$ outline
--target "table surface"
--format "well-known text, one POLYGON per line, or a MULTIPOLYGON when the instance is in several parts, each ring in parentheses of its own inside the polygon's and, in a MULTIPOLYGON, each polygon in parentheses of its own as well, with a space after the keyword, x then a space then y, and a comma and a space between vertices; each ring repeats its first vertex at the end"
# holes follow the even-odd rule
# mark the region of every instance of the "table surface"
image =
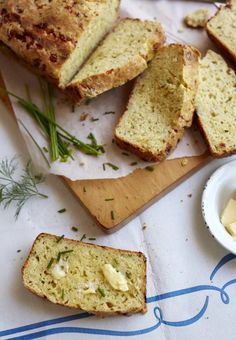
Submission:
MULTIPOLYGON (((201 338, 209 340, 230 340, 235 338, 236 326, 235 320, 236 306, 236 276, 235 272, 236 266, 235 256, 230 254, 215 241, 206 228, 201 213, 201 197, 204 186, 211 173, 221 165, 235 158, 235 157, 212 161, 116 233, 111 235, 106 235, 97 227, 92 219, 60 179, 50 175, 39 188, 49 196, 48 200, 32 199, 23 209, 17 221, 14 217, 14 206, 4 210, 0 207, 1 251, 0 262, 0 337, 4 338, 31 339, 43 337, 53 339, 117 339, 126 337, 148 339, 192 340, 201 338), (143 251, 148 259, 148 289, 147 293, 148 311, 147 315, 134 315, 130 317, 111 317, 109 321, 51 304, 32 295, 23 287, 20 270, 34 239, 41 232, 47 232, 78 239, 85 233, 87 237, 96 237, 93 243, 143 251), (71 231, 71 226, 78 226, 78 233, 71 231), (57 211, 62 208, 66 208, 66 212, 60 215, 57 211)), ((17 156, 20 166, 24 166, 29 157, 27 150, 14 120, 0 102, 0 159, 17 156)))

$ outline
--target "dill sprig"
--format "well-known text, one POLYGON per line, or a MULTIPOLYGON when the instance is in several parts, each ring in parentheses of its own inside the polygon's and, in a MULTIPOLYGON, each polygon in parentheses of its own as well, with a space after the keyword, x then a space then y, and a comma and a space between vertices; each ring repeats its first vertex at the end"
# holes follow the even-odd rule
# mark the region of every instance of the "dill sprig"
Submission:
POLYGON ((84 143, 79 139, 71 134, 63 128, 58 124, 56 123, 55 116, 55 111, 53 103, 53 98, 52 91, 50 86, 40 82, 44 105, 43 111, 41 111, 37 105, 32 102, 30 96, 28 88, 27 91, 27 100, 11 92, 7 91, 9 95, 17 99, 20 106, 24 108, 29 115, 35 120, 43 133, 50 141, 51 157, 52 161, 56 161, 59 157, 61 161, 65 162, 69 157, 73 159, 72 153, 71 146, 73 146, 78 150, 83 153, 93 156, 97 156, 101 155, 104 151, 103 147, 94 142, 94 140, 91 140, 91 144, 84 143))
POLYGON ((15 218, 17 219, 24 204, 31 198, 35 196, 43 198, 49 198, 44 194, 39 192, 37 186, 40 183, 44 182, 44 177, 41 175, 34 175, 32 169, 32 165, 31 161, 28 162, 20 177, 16 179, 15 173, 17 169, 18 165, 15 158, 11 159, 12 160, 4 159, 0 162, 0 204, 2 204, 5 209, 14 202, 16 206, 15 218))

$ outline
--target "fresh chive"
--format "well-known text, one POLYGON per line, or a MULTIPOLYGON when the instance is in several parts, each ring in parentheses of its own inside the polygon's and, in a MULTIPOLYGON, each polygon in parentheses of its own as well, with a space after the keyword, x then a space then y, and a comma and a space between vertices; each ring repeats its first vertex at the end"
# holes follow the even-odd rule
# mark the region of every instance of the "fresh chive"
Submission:
POLYGON ((104 147, 103 146, 98 144, 96 139, 94 135, 92 134, 94 133, 88 133, 90 134, 86 137, 91 141, 91 144, 90 145, 98 151, 102 152, 100 153, 105 153, 104 147))
POLYGON ((103 115, 115 114, 115 112, 113 111, 107 111, 106 113, 105 111, 103 115))
POLYGON ((130 163, 130 166, 134 166, 138 164, 139 163, 135 161, 135 162, 130 163))
POLYGON ((66 250, 58 253, 56 261, 59 262, 62 255, 66 255, 65 254, 73 252, 73 250, 66 250))
POLYGON ((49 262, 48 261, 47 269, 50 269, 54 261, 54 258, 51 258, 49 262))
POLYGON ((64 289, 62 289, 61 295, 61 299, 64 300, 64 289))
POLYGON ((108 163, 103 163, 103 168, 105 171, 105 167, 106 165, 110 167, 115 171, 116 171, 120 168, 119 167, 111 163, 107 162, 108 163))
POLYGON ((74 113, 75 111, 75 105, 72 104, 71 107, 71 112, 74 113))
POLYGON ((126 273, 126 276, 130 279, 131 278, 131 274, 128 270, 126 273))
POLYGON ((115 143, 115 139, 113 137, 112 141, 113 145, 115 143))
POLYGON ((111 212, 111 219, 114 220, 115 220, 115 215, 113 209, 111 212))
POLYGON ((87 188, 83 187, 83 192, 86 193, 86 189, 87 188))
POLYGON ((19 249, 18 248, 17 253, 21 252, 21 249, 19 249))
POLYGON ((115 199, 113 198, 106 198, 105 201, 113 201, 115 199))
POLYGON ((115 265, 119 265, 119 263, 117 259, 115 258, 113 258, 113 262, 115 265))
POLYGON ((72 226, 71 229, 72 231, 77 232, 78 232, 78 228, 74 226, 72 226))
POLYGON ((63 239, 65 235, 64 234, 62 235, 57 239, 56 243, 58 243, 63 239))
POLYGON ((95 237, 91 237, 87 239, 91 241, 93 241, 97 239, 95 237))
POLYGON ((67 211, 65 210, 67 209, 63 208, 57 211, 59 213, 63 213, 67 211))
POLYGON ((86 234, 83 234, 83 235, 80 240, 82 242, 85 238, 86 240, 86 234))
POLYGON ((48 151, 47 147, 43 146, 45 147, 42 148, 45 153, 48 153, 48 151))
POLYGON ((97 293, 98 291, 99 293, 102 297, 105 297, 105 293, 104 289, 103 289, 100 287, 98 287, 97 289, 97 293))
POLYGON ((129 156, 130 156, 128 153, 124 152, 122 152, 122 155, 129 156))
POLYGON ((91 122, 95 122, 99 120, 99 118, 95 118, 93 116, 90 120, 91 122))
POLYGON ((103 171, 105 171, 106 170, 105 165, 105 163, 103 163, 102 167, 103 165, 103 171))
POLYGON ((144 168, 146 169, 146 170, 151 172, 154 171, 154 167, 152 166, 148 166, 144 168))

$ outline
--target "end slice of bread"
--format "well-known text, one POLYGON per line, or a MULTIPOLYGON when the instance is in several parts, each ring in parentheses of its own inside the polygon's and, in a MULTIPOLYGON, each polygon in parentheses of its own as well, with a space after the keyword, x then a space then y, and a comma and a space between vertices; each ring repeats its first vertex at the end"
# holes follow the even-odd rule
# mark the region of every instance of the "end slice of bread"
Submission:
POLYGON ((217 157, 221 157, 235 153, 236 153, 236 76, 234 71, 229 67, 222 57, 213 51, 209 50, 204 58, 200 61, 199 80, 199 85, 196 100, 197 113, 200 127, 206 139, 212 154, 217 157))
POLYGON ((105 247, 59 237, 54 235, 42 233, 36 238, 29 255, 22 269, 23 281, 25 287, 35 294, 57 304, 80 309, 99 315, 105 316, 115 314, 130 314, 140 312, 146 312, 146 258, 142 253, 105 247))
POLYGON ((158 47, 162 46, 165 40, 165 35, 161 26, 159 23, 150 21, 142 21, 138 19, 133 19, 127 18, 120 21, 113 31, 109 34, 91 56, 71 82, 67 87, 67 91, 72 97, 75 102, 80 103, 83 99, 94 97, 112 88, 117 87, 123 84, 137 76, 147 68, 147 62, 154 57, 154 52, 158 47))
POLYGON ((198 78, 198 66, 199 52, 195 49, 189 46, 172 44, 159 49, 155 57, 150 63, 148 68, 137 80, 132 92, 125 112, 121 118, 115 130, 115 138, 118 145, 136 154, 146 161, 159 161, 165 159, 169 152, 176 146, 178 141, 182 136, 184 132, 184 128, 191 126, 195 107, 195 95, 197 90, 198 78))
POLYGON ((221 50, 221 51, 235 63, 236 63, 236 28, 235 24, 236 20, 236 0, 228 2, 225 6, 220 7, 217 11, 215 15, 207 22, 206 28, 208 35, 211 39, 221 50))

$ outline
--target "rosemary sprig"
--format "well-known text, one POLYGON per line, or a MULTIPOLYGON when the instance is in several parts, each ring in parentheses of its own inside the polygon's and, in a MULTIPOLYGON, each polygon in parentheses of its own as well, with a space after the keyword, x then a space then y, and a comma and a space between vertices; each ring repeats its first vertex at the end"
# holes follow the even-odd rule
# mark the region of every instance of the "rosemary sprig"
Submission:
POLYGON ((5 159, 0 162, 0 204, 2 204, 5 210, 8 206, 15 202, 16 206, 15 218, 17 219, 24 204, 31 198, 35 196, 43 198, 49 198, 44 194, 39 192, 37 186, 40 183, 44 181, 44 177, 41 175, 34 175, 32 169, 32 165, 31 161, 28 162, 22 174, 18 180, 14 177, 18 165, 15 158, 11 159, 12 160, 5 159))

